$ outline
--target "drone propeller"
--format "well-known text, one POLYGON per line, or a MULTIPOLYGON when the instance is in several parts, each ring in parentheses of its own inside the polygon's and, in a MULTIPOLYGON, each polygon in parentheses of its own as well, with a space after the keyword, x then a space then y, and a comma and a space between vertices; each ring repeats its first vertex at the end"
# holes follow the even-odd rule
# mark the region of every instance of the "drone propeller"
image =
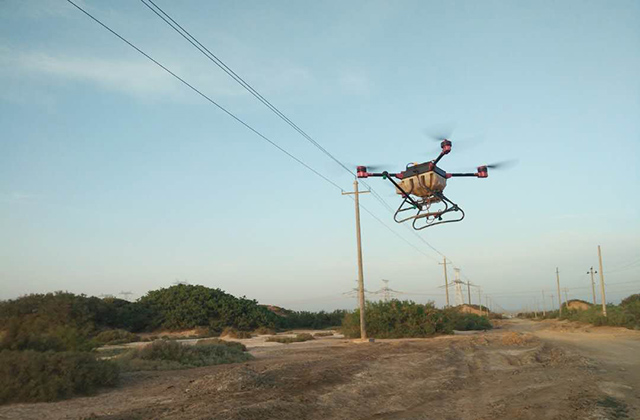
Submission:
POLYGON ((365 165, 367 168, 367 170, 377 172, 388 170, 391 170, 392 165, 386 164, 375 164, 373 165, 365 165))
MULTIPOLYGON (((435 130, 425 130, 425 135, 430 139, 439 143, 441 143, 445 140, 451 141, 456 151, 464 150, 468 150, 473 148, 484 142, 484 134, 476 135, 460 138, 457 136, 452 140, 453 132, 453 127, 452 125, 446 129, 442 128, 435 130)), ((440 148, 429 151, 429 155, 439 152, 440 148)))
POLYGON ((444 140, 450 140, 454 130, 455 125, 451 123, 447 123, 429 128, 424 130, 424 134, 430 139, 434 141, 441 142, 444 140))
POLYGON ((487 168, 492 169, 506 169, 516 165, 518 161, 514 159, 503 161, 502 161, 486 165, 482 165, 487 168))
POLYGON ((360 166, 365 166, 369 172, 381 172, 387 170, 387 171, 391 171, 398 168, 400 166, 396 165, 396 166, 384 163, 380 163, 378 164, 369 164, 355 165, 349 164, 348 167, 356 168, 360 166))

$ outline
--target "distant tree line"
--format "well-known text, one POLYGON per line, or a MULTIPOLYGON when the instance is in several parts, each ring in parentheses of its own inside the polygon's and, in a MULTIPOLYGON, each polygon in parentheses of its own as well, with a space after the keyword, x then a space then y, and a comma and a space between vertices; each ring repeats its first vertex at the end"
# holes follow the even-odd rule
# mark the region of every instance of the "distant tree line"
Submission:
POLYGON ((281 329, 303 328, 318 329, 340 325, 347 311, 318 312, 280 310, 276 313, 258 302, 244 297, 239 298, 220 290, 197 285, 186 285, 182 284, 149 292, 137 301, 133 302, 115 298, 100 298, 63 292, 27 295, 16 299, 0 302, 0 349, 23 350, 86 351, 102 343, 99 337, 118 336, 109 330, 123 330, 130 333, 136 333, 160 329, 171 330, 181 330, 202 327, 208 328, 212 336, 218 334, 225 328, 234 328, 241 331, 252 331, 258 328, 281 329))
POLYGON ((592 324, 596 326, 614 326, 625 327, 631 329, 640 329, 640 293, 631 295, 622 300, 619 305, 610 304, 606 304, 607 312, 606 318, 602 313, 602 305, 590 305, 586 310, 569 309, 564 307, 561 315, 558 310, 546 311, 544 316, 540 313, 527 312, 516 315, 522 318, 552 319, 556 318, 592 324))

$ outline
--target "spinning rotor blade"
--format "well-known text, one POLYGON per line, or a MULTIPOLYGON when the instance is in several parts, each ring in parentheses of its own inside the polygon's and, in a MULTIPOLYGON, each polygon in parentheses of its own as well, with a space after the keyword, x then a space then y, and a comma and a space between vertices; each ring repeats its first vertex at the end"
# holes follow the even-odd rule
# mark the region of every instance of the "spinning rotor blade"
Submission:
POLYGON ((401 168, 401 166, 384 163, 370 164, 360 164, 356 165, 349 163, 346 165, 354 170, 359 166, 365 166, 369 172, 381 172, 386 170, 391 171, 401 168))
POLYGON ((446 139, 449 141, 453 133, 455 126, 451 123, 447 123, 449 124, 444 124, 436 126, 431 127, 424 130, 424 134, 430 139, 434 141, 441 142, 446 139))
POLYGON ((373 171, 378 172, 388 170, 386 171, 390 170, 390 169, 392 165, 384 164, 379 164, 375 165, 364 165, 366 166, 368 171, 373 171))
POLYGON ((514 159, 503 161, 502 161, 486 165, 483 165, 490 169, 506 169, 516 165, 518 161, 514 159))

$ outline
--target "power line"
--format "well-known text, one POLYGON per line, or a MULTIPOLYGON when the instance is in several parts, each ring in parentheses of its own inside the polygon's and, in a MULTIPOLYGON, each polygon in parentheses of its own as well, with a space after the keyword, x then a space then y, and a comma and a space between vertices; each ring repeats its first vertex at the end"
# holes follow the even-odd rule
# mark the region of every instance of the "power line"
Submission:
POLYGON ((340 186, 301 160, 255 129, 243 120, 212 99, 185 80, 156 60, 139 48, 123 37, 71 0, 66 0, 71 4, 97 23, 158 66, 159 67, 189 88, 245 127, 304 167, 312 172, 341 191, 344 191, 340 186))
MULTIPOLYGON (((152 0, 141 0, 141 2, 175 31, 235 81, 239 84, 265 106, 302 136, 309 142, 351 175, 356 176, 353 170, 348 167, 333 155, 311 136, 302 129, 262 95, 255 88, 239 75, 204 45, 188 31, 152 0)), ((393 214, 393 209, 368 183, 361 181, 370 191, 374 198, 378 201, 389 211, 393 214)), ((441 252, 422 237, 405 225, 422 242, 439 255, 446 258, 441 252)))
MULTIPOLYGON (((267 137, 240 118, 212 99, 181 77, 159 62, 98 19, 71 0, 66 0, 72 5, 101 26, 142 55, 196 93, 241 124, 252 132, 313 173, 342 192, 344 191, 339 185, 322 174, 289 152, 267 137)), ((426 256, 432 258, 407 240, 392 229, 365 207, 361 205, 360 207, 386 228, 417 251, 426 256)))

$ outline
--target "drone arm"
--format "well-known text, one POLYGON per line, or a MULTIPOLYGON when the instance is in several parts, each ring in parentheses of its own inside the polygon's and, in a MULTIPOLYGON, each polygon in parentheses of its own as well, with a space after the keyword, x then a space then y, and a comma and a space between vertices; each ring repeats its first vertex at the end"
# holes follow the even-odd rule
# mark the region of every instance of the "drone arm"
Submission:
POLYGON ((433 162, 434 165, 438 165, 436 164, 449 152, 445 153, 444 150, 439 154, 439 155, 433 162))
POLYGON ((481 166, 477 168, 477 172, 475 173, 447 173, 446 176, 447 179, 453 177, 468 177, 487 178, 488 176, 488 170, 487 166, 481 166))
POLYGON ((446 178, 459 177, 477 177, 480 175, 477 173, 447 173, 446 176, 446 178))
POLYGON ((376 173, 371 173, 364 171, 358 171, 357 174, 358 178, 378 177, 387 178, 393 177, 401 179, 401 175, 398 173, 389 173, 385 171, 386 172, 376 173))

